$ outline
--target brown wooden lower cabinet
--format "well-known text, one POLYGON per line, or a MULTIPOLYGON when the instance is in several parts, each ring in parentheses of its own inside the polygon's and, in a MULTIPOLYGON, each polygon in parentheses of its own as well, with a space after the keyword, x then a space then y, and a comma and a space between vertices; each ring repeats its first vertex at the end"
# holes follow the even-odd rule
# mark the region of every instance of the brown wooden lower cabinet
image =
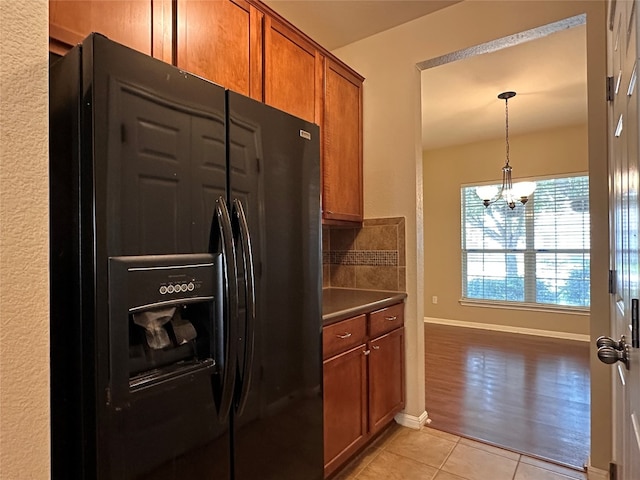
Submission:
POLYGON ((324 373, 324 428, 325 446, 324 450, 325 472, 335 470, 343 461, 351 456, 364 444, 367 434, 367 378, 366 345, 363 344, 353 349, 326 360, 323 365, 324 373))
POLYGON ((368 314, 350 318, 323 328, 324 361, 323 366, 324 384, 323 388, 324 410, 324 473, 326 478, 343 465, 378 433, 393 420, 394 415, 404 408, 404 351, 403 304, 397 304, 368 314), (364 328, 366 318, 366 335, 364 328))
POLYGON ((391 421, 396 413, 404 408, 404 328, 399 328, 387 334, 370 341, 369 370, 369 429, 372 434, 377 433, 391 421))

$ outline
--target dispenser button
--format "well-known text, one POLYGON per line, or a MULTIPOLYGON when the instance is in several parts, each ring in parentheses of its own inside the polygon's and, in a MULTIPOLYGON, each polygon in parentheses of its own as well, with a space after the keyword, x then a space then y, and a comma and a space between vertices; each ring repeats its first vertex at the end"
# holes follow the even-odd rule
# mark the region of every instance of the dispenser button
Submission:
POLYGON ((163 295, 167 293, 167 287, 163 285, 163 286, 160 287, 159 291, 161 295, 163 295))
POLYGON ((195 286, 193 282, 190 282, 187 286, 187 290, 189 291, 193 291, 195 288, 195 286))
POLYGON ((173 294, 175 290, 173 285, 169 285, 167 288, 167 292, 171 294, 172 292, 173 294))
POLYGON ((186 292, 188 288, 186 283, 184 283, 180 285, 181 290, 182 292, 186 292))

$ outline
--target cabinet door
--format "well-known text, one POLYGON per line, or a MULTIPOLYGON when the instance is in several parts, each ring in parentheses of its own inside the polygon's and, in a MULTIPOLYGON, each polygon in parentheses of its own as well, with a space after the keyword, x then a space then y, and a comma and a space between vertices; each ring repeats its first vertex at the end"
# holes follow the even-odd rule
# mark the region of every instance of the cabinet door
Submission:
POLYGON ((291 28, 266 15, 265 22, 265 103, 311 122, 320 124, 320 110, 322 79, 321 57, 314 45, 291 28))
POLYGON ((147 54, 152 54, 152 0, 49 0, 50 50, 56 53, 62 54, 92 32, 98 32, 115 41, 147 54))
POLYGON ((395 414, 404 408, 404 328, 400 328, 385 335, 370 341, 369 370, 369 429, 372 434, 377 432, 390 422, 395 414))
POLYGON ((367 412, 366 349, 364 344, 327 360, 323 364, 324 385, 323 389, 324 429, 324 451, 325 477, 331 473, 352 455, 365 441, 367 437, 367 412))
POLYGON ((173 0, 152 0, 152 56, 165 62, 172 64, 174 55, 173 36, 173 17, 175 9, 173 4, 173 0))
POLYGON ((191 0, 177 0, 177 66, 244 95, 262 100, 262 22, 263 14, 245 0, 219 0, 213 1, 191 0))
POLYGON ((323 128, 323 219, 328 220, 361 222, 363 218, 362 155, 362 80, 331 59, 327 59, 325 67, 325 90, 323 128))

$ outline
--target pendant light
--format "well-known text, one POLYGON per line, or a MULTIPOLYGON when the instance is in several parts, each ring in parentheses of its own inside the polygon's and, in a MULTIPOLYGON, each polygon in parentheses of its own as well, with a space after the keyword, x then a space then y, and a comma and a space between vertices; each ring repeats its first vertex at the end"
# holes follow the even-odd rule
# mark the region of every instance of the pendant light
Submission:
POLYGON ((495 186, 481 186, 476 188, 476 193, 482 200, 485 208, 494 203, 499 199, 503 198, 511 209, 514 209, 518 200, 524 205, 527 202, 529 197, 534 191, 536 186, 535 182, 520 182, 513 185, 512 178, 512 168, 509 162, 509 142, 508 119, 508 100, 516 95, 516 92, 508 91, 499 94, 497 98, 505 101, 505 128, 506 150, 506 160, 505 164, 502 168, 502 185, 499 192, 495 186))

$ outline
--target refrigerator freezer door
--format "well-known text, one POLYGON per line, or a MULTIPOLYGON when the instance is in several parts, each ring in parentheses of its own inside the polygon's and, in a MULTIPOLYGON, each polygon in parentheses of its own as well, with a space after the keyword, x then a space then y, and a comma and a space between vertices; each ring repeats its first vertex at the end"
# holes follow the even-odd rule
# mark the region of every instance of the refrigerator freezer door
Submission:
MULTIPOLYGON (((226 198, 226 167, 224 97, 219 98, 221 103, 217 111, 210 107, 201 109, 181 104, 160 88, 149 91, 145 84, 111 74, 108 79, 109 123, 107 186, 109 251, 111 255, 137 255, 206 252, 216 200, 220 197, 226 198)), ((212 92, 223 94, 218 87, 208 84, 212 92)))
MULTIPOLYGON (((225 91, 220 87, 94 33, 51 67, 51 122, 57 135, 51 142, 51 199, 52 299, 51 321, 52 339, 52 450, 52 474, 54 478, 126 479, 135 477, 159 479, 206 478, 214 471, 219 479, 231 479, 229 422, 218 422, 218 408, 212 387, 212 374, 182 375, 180 382, 163 382, 164 393, 149 401, 140 382, 133 385, 138 392, 116 406, 112 398, 113 375, 109 341, 110 333, 109 258, 124 256, 220 253, 209 251, 211 228, 217 197, 227 197, 225 91)), ((155 352, 163 369, 170 354, 155 352)), ((185 317, 174 320, 183 327, 185 317)), ((147 391, 159 392, 160 385, 147 391)), ((230 376, 234 381, 235 367, 230 376)))

